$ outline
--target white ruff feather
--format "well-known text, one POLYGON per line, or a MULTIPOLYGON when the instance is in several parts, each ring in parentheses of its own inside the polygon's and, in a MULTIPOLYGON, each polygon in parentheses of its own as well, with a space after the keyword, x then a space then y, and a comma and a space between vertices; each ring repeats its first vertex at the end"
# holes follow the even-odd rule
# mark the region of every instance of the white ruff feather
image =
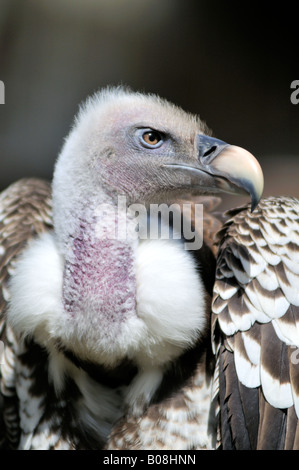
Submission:
MULTIPOLYGON (((136 256, 137 298, 137 316, 129 320, 122 333, 113 346, 117 356, 125 352, 139 362, 141 366, 146 366, 149 362, 164 363, 177 355, 182 349, 194 344, 205 325, 205 311, 204 290, 190 255, 183 250, 180 241, 153 240, 140 243, 136 256)), ((63 268, 63 261, 58 252, 54 236, 50 234, 44 234, 31 244, 20 259, 10 285, 12 297, 8 314, 8 321, 16 331, 25 336, 33 334, 40 343, 47 346, 52 339, 59 338, 69 343, 69 320, 64 313, 61 300, 63 268)), ((103 355, 102 345, 96 344, 99 349, 96 354, 103 355)))
POLYGON ((154 360, 158 361, 161 354, 165 358, 173 354, 177 348, 185 347, 194 343, 206 326, 205 311, 204 288, 196 271, 194 262, 189 253, 184 250, 180 241, 170 240, 144 240, 138 247, 136 260, 137 276, 137 302, 138 316, 143 319, 151 336, 161 343, 159 350, 159 356, 154 360))
MULTIPOLYGON (((58 338, 79 356, 111 366, 124 356, 133 359, 140 367, 140 378, 136 378, 127 396, 128 403, 132 404, 142 397, 142 401, 148 401, 159 386, 163 370, 166 364, 195 343, 206 325, 204 291, 192 258, 189 253, 184 251, 180 241, 142 241, 137 249, 135 266, 137 282, 137 315, 127 321, 120 334, 111 345, 99 330, 99 340, 95 343, 87 340, 80 343, 80 336, 76 337, 72 328, 69 317, 64 313, 62 301, 63 260, 58 251, 54 235, 44 233, 40 238, 31 243, 19 260, 10 286, 12 297, 8 314, 8 320, 13 329, 24 336, 32 335, 37 342, 47 348, 50 353, 50 371, 55 368, 54 342, 58 338), (147 379, 155 376, 154 382, 147 379)), ((57 364, 60 368, 51 378, 57 391, 61 389, 64 375, 61 361, 57 364)))

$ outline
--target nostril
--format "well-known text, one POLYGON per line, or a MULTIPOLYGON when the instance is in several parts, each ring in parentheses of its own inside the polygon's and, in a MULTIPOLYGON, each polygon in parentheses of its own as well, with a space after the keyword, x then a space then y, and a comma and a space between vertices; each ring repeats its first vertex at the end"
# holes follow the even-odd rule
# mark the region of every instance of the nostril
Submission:
POLYGON ((217 156, 228 144, 224 141, 207 136, 203 134, 198 134, 196 142, 197 152, 198 158, 202 159, 207 160, 206 163, 217 156))
POLYGON ((213 146, 209 149, 203 154, 203 157, 206 157, 211 154, 215 151, 216 151, 217 147, 215 144, 214 146, 213 146))

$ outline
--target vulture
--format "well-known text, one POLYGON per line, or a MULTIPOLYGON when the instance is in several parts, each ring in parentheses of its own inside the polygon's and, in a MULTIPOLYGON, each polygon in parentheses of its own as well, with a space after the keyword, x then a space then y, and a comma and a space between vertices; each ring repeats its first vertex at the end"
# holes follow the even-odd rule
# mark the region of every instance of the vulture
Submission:
POLYGON ((1 386, 1 449, 40 450, 154 450, 299 449, 299 201, 291 197, 271 197, 262 199, 263 175, 259 163, 247 150, 215 138, 201 119, 155 95, 136 92, 123 87, 110 87, 95 93, 81 106, 57 159, 52 183, 36 178, 22 179, 9 186, 0 196, 0 252, 1 386), (248 204, 222 214, 217 209, 222 192, 249 196, 248 204))

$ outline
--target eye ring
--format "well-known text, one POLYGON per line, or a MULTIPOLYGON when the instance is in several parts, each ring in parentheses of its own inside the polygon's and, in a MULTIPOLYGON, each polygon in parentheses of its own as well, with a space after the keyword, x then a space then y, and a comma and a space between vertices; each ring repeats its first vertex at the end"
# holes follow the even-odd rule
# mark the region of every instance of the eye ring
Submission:
POLYGON ((158 131, 151 129, 147 129, 143 131, 141 135, 141 144, 147 148, 157 148, 159 147, 163 144, 164 140, 163 135, 158 131))

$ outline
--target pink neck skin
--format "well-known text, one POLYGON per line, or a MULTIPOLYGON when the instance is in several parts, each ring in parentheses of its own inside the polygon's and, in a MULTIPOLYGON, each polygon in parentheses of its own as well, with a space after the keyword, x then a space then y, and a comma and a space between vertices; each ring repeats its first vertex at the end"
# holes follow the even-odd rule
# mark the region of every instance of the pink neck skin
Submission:
POLYGON ((104 328, 112 324, 116 334, 119 326, 131 316, 136 314, 136 287, 134 253, 134 241, 128 240, 109 239, 99 236, 98 227, 103 219, 91 209, 86 209, 81 217, 75 217, 78 222, 75 232, 69 236, 66 252, 63 285, 63 300, 64 308, 70 318, 91 322, 95 328, 104 328))

